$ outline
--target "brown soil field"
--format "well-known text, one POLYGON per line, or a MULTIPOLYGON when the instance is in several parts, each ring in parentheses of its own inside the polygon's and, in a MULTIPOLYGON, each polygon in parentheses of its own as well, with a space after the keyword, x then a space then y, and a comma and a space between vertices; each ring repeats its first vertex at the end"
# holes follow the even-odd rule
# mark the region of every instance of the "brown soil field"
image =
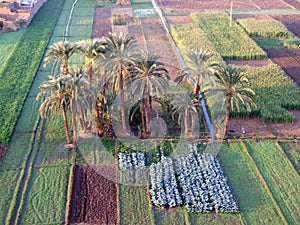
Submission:
POLYGON ((268 60, 226 60, 226 62, 227 64, 243 66, 260 67, 268 66, 267 65, 271 62, 268 60))
POLYGON ((264 0, 266 1, 258 0, 251 0, 251 2, 252 2, 256 5, 261 9, 289 9, 293 8, 292 6, 283 0, 264 0))
POLYGON ((106 171, 116 176, 116 171, 115 167, 109 166, 75 166, 74 179, 71 203, 70 213, 69 220, 71 224, 83 223, 86 224, 103 224, 112 225, 119 224, 118 205, 118 199, 117 184, 114 182, 103 177, 101 174, 106 171))
POLYGON ((108 33, 112 31, 111 13, 111 9, 109 8, 96 8, 95 15, 94 15, 93 34, 93 38, 100 38, 107 35, 108 33))
POLYGON ((129 17, 133 17, 133 15, 132 8, 130 7, 126 7, 114 6, 112 9, 112 14, 115 15, 128 15, 129 17))
MULTIPOLYGON (((206 0, 202 1, 196 0, 189 0, 184 2, 184 5, 181 0, 158 0, 157 2, 160 7, 165 10, 172 10, 180 12, 185 12, 189 11, 192 12, 202 10, 206 10, 210 9, 217 10, 226 10, 230 9, 230 0, 221 0, 212 2, 211 0, 206 0)), ((241 0, 243 1, 235 1, 234 4, 234 9, 258 9, 258 7, 251 1, 245 0, 241 0)), ((278 1, 282 2, 280 0, 276 0, 276 2, 278 1)))
POLYGON ((4 155, 6 151, 6 146, 1 146, 0 144, 0 162, 1 162, 4 155))
POLYGON ((135 20, 128 25, 128 33, 134 37, 137 42, 137 46, 138 44, 139 49, 144 49, 145 51, 146 47, 145 39, 144 37, 141 25, 141 20, 138 18, 135 19, 135 20))
POLYGON ((150 51, 158 54, 161 58, 160 60, 164 63, 169 72, 169 77, 170 75, 171 80, 173 80, 179 75, 181 68, 181 66, 178 59, 174 49, 173 48, 171 44, 167 35, 166 34, 162 24, 159 18, 147 18, 141 20, 147 44, 148 51, 150 51))
POLYGON ((279 123, 265 122, 257 118, 242 119, 238 118, 230 119, 229 122, 228 126, 228 130, 233 130, 232 134, 237 135, 249 137, 261 136, 268 137, 273 137, 282 136, 287 137, 287 136, 291 137, 296 136, 296 137, 300 137, 300 110, 293 110, 289 112, 293 114, 296 116, 296 122, 291 124, 279 123), (242 126, 245 128, 246 134, 242 134, 242 126))
MULTIPOLYGON (((282 23, 291 31, 296 35, 299 37, 300 37, 300 15, 272 15, 273 18, 281 22, 282 23)), ((299 4, 299 10, 300 8, 300 2, 299 4)))
POLYGON ((284 0, 285 2, 299 10, 300 8, 300 2, 296 0, 284 0))
POLYGON ((190 17, 191 16, 167 16, 166 18, 168 22, 168 23, 176 25, 177 24, 182 25, 189 24, 193 23, 193 22, 190 17))
POLYGON ((300 50, 282 49, 267 49, 266 51, 268 55, 268 56, 272 61, 280 66, 300 87, 300 73, 299 75, 300 67, 300 50))

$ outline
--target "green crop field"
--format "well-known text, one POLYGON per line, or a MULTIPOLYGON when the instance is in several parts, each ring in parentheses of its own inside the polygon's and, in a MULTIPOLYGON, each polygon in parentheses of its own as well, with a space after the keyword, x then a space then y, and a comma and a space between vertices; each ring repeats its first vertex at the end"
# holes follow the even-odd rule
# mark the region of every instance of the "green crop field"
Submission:
POLYGON ((35 76, 42 57, 49 40, 49 38, 53 30, 60 12, 60 8, 63 2, 54 0, 46 4, 41 9, 35 17, 36 18, 24 32, 24 34, 18 40, 9 58, 1 69, 0 76, 2 81, 0 85, 0 108, 1 112, 0 121, 0 144, 7 144, 11 136, 13 129, 18 118, 30 87, 35 76), (47 27, 42 25, 47 23, 47 27))
POLYGON ((120 185, 119 191, 120 211, 120 220, 121 224, 134 224, 149 225, 154 224, 153 214, 151 210, 148 195, 147 187, 141 186, 132 186, 120 185))
MULTIPOLYGON (((279 215, 266 188, 261 181, 253 163, 246 154, 241 143, 239 142, 235 142, 228 145, 224 144, 219 153, 219 159, 221 163, 225 173, 229 180, 229 183, 234 193, 238 200, 239 206, 242 214, 248 224, 258 224, 256 225, 265 224, 283 224, 282 218, 279 215)), ((257 143, 253 143, 254 146, 257 143)))
POLYGON ((34 168, 29 183, 29 189, 24 198, 24 202, 22 208, 21 215, 19 220, 21 224, 60 224, 64 222, 65 218, 66 196, 66 192, 68 181, 69 168, 67 167, 55 166, 57 167, 48 167, 34 168))
POLYGON ((206 12, 208 13, 191 14, 191 17, 196 24, 200 26, 201 30, 202 28, 207 35, 207 36, 214 46, 214 47, 221 55, 225 59, 254 59, 267 58, 266 53, 260 48, 257 45, 238 24, 234 20, 230 26, 229 16, 225 13, 216 13, 206 12))
POLYGON ((281 148, 276 142, 263 142, 260 144, 253 142, 246 142, 246 146, 257 165, 262 175, 266 181, 277 203, 280 207, 285 217, 289 224, 297 224, 300 220, 299 212, 300 204, 300 198, 299 194, 300 182, 299 175, 293 167, 281 148))
POLYGON ((268 38, 290 38, 294 37, 294 34, 289 31, 283 24, 278 21, 274 20, 258 20, 253 18, 250 18, 246 19, 238 19, 237 22, 239 24, 243 27, 250 36, 268 38))
POLYGON ((300 174, 300 145, 299 143, 281 142, 280 145, 283 149, 285 153, 292 163, 296 170, 297 170, 298 174, 300 174))
POLYGON ((176 209, 172 209, 168 210, 164 209, 154 209, 155 225, 159 225, 176 224, 188 224, 187 220, 188 218, 187 213, 184 209, 178 208, 176 209))
POLYGON ((15 45, 22 36, 25 30, 26 29, 20 29, 14 32, 4 33, 0 34, 0 53, 1 51, 0 58, 0 65, 2 65, 1 67, 3 67, 3 63, 4 64, 7 58, 9 58, 10 54, 13 50, 15 45))

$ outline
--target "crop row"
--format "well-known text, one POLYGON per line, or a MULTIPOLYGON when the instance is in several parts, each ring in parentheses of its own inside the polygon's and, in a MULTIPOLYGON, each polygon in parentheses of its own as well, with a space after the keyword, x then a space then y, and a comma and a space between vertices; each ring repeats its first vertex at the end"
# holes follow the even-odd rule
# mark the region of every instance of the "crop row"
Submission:
POLYGON ((19 29, 18 31, 14 32, 9 32, 0 34, 0 52, 2 53, 0 56, 0 65, 3 65, 5 62, 8 57, 9 59, 10 54, 13 50, 15 45, 18 41, 19 38, 22 37, 23 34, 25 30, 23 29, 19 29))
MULTIPOLYGON (((223 144, 219 152, 218 157, 230 184, 231 188, 238 200, 240 210, 244 217, 247 224, 270 224, 270 223, 279 225, 284 223, 279 215, 266 188, 261 181, 257 172, 253 161, 251 161, 245 152, 241 142, 231 142, 228 144, 223 144)), ((278 158, 272 157, 276 160, 278 158)))
POLYGON ((247 34, 236 22, 232 21, 231 26, 229 16, 225 13, 218 13, 204 12, 206 13, 192 14, 191 13, 191 17, 196 24, 200 26, 207 35, 208 39, 212 42, 217 52, 219 52, 224 59, 254 59, 267 58, 266 54, 247 34))
POLYGON ((274 20, 259 20, 252 18, 249 18, 245 19, 238 19, 237 22, 239 24, 243 27, 250 36, 260 37, 267 38, 290 38, 294 37, 293 33, 290 32, 285 26, 285 25, 278 21, 274 20))
POLYGON ((19 40, 10 56, 3 67, 1 68, 0 75, 2 81, 0 84, 0 108, 1 112, 0 121, 0 144, 7 144, 11 136, 14 127, 30 87, 35 76, 42 57, 49 40, 51 34, 55 25, 63 2, 58 0, 47 3, 47 7, 42 7, 35 17, 35 18, 19 40))
POLYGON ((256 91, 256 96, 255 101, 258 107, 258 108, 250 113, 245 111, 238 112, 236 111, 231 114, 234 117, 250 117, 257 116, 265 121, 282 122, 295 122, 295 116, 289 113, 287 110, 300 109, 300 92, 299 88, 282 69, 278 66, 272 63, 267 66, 263 67, 245 67, 246 71, 252 87, 256 91))
MULTIPOLYGON (((173 37, 180 49, 182 53, 186 53, 187 50, 197 50, 204 49, 214 53, 213 61, 222 62, 223 60, 221 56, 215 49, 213 45, 209 39, 208 38, 206 33, 195 24, 188 24, 186 25, 172 25, 170 28, 171 33, 173 37)), ((186 57, 183 58, 187 59, 186 57)))
POLYGON ((214 155, 208 154, 199 155, 194 145, 191 149, 191 154, 188 155, 178 156, 174 159, 176 171, 184 200, 185 205, 189 212, 207 212, 211 211, 232 212, 238 212, 238 207, 236 202, 227 183, 227 179, 226 179, 220 164, 214 155))
POLYGON ((251 155, 256 163, 261 173, 269 187, 276 201, 289 224, 297 224, 300 220, 300 216, 298 210, 300 207, 300 201, 299 194, 300 182, 299 175, 291 165, 290 162, 279 145, 275 142, 262 142, 258 145, 259 144, 253 142, 245 143, 248 150, 251 155))
POLYGON ((151 190, 150 191, 151 199, 155 206, 167 206, 174 207, 184 204, 189 212, 210 212, 208 211, 234 212, 238 212, 238 207, 231 192, 219 162, 218 162, 212 154, 205 154, 201 155, 197 153, 197 149, 196 145, 191 145, 189 155, 180 155, 174 158, 174 162, 168 157, 163 157, 160 163, 150 165, 151 190))

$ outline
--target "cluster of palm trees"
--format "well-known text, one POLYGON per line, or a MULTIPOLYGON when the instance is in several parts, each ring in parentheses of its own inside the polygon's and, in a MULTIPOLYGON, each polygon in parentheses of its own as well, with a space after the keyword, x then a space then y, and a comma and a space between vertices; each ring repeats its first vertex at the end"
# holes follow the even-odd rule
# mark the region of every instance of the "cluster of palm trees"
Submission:
MULTIPOLYGON (((138 51, 135 38, 129 35, 110 33, 106 37, 99 40, 85 40, 74 42, 65 41, 54 43, 47 52, 44 60, 45 65, 50 64, 60 65, 60 70, 56 76, 49 76, 49 80, 42 83, 37 98, 45 97, 40 109, 40 113, 43 118, 58 112, 63 115, 67 144, 73 146, 77 146, 77 128, 79 123, 84 132, 95 127, 99 135, 102 136, 112 131, 111 121, 114 117, 119 126, 114 127, 114 131, 121 135, 128 135, 128 123, 127 118, 130 111, 134 119, 135 111, 139 110, 141 115, 141 125, 144 137, 150 134, 149 126, 152 116, 153 102, 161 102, 161 97, 166 93, 170 79, 165 65, 159 61, 160 56, 142 50, 138 51), (70 60, 74 54, 84 58, 84 64, 70 66, 70 60), (71 141, 68 118, 71 118, 71 124, 73 136, 71 141), (129 100, 134 103, 135 109, 131 110, 127 103, 129 100)), ((184 132, 187 136, 192 134, 197 123, 196 119, 200 109, 197 95, 205 93, 209 96, 221 92, 227 105, 225 124, 228 122, 230 109, 234 103, 238 107, 241 102, 249 111, 254 104, 253 99, 254 91, 247 86, 247 80, 242 70, 210 62, 212 54, 203 50, 199 51, 189 51, 187 55, 190 60, 190 68, 186 70, 175 80, 179 83, 186 82, 193 78, 195 85, 193 97, 186 93, 174 95, 171 102, 174 112, 178 114, 179 121, 183 117, 184 132), (208 83, 214 84, 212 88, 205 88, 208 83)))
POLYGON ((45 64, 60 64, 60 71, 57 76, 49 76, 49 80, 42 83, 37 98, 45 97, 40 109, 40 114, 44 118, 51 114, 59 112, 63 114, 67 144, 72 145, 77 145, 77 130, 78 122, 80 123, 82 130, 90 130, 95 124, 99 135, 103 135, 107 132, 111 130, 110 120, 112 116, 112 103, 111 99, 118 99, 118 103, 113 111, 119 115, 113 115, 121 125, 118 129, 113 131, 125 136, 128 132, 127 113, 128 109, 126 103, 130 97, 136 104, 141 111, 142 117, 142 126, 145 134, 149 133, 149 125, 151 117, 152 105, 153 100, 161 97, 169 84, 169 79, 168 72, 164 66, 159 60, 159 56, 145 51, 137 51, 136 42, 132 36, 113 33, 109 33, 108 36, 100 40, 86 40, 75 42, 63 41, 51 45, 44 60, 45 64), (76 54, 84 58, 85 64, 81 65, 70 66, 70 60, 72 56, 76 54), (70 138, 68 115, 70 115, 73 135, 73 139, 70 138))

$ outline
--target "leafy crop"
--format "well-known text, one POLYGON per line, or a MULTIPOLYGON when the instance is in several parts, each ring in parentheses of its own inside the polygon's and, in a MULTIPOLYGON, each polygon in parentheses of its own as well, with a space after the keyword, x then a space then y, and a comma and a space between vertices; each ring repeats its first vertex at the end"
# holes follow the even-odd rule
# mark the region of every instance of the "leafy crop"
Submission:
POLYGON ((260 37, 267 38, 291 38, 295 36, 285 27, 285 25, 278 21, 274 20, 259 20, 252 18, 249 18, 245 19, 238 19, 237 21, 246 31, 250 36, 260 37))
POLYGON ((7 144, 9 140, 16 122, 18 118, 29 89, 35 76, 42 57, 49 40, 49 38, 53 30, 62 6, 63 2, 58 0, 55 0, 45 4, 35 16, 35 18, 18 41, 6 63, 1 67, 0 74, 1 79, 0 88, 0 109, 1 113, 0 120, 0 144, 7 144))
POLYGON ((232 22, 230 27, 230 20, 229 16, 225 13, 220 13, 204 12, 206 13, 192 14, 191 13, 191 17, 196 24, 200 26, 207 35, 208 39, 213 43, 215 49, 221 54, 224 59, 256 59, 267 58, 266 54, 247 34, 236 22, 232 22))

